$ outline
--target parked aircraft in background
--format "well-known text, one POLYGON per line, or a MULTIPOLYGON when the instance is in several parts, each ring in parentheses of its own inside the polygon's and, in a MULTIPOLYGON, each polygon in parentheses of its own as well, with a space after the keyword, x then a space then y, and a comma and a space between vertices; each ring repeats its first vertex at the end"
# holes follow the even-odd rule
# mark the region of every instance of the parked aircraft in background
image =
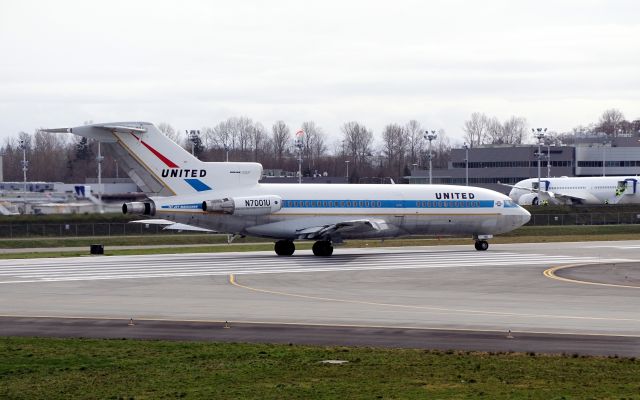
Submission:
POLYGON ((263 167, 258 163, 202 162, 161 133, 153 124, 142 122, 124 122, 45 130, 49 132, 68 132, 100 141, 111 150, 131 177, 150 197, 147 201, 123 204, 123 212, 163 218, 140 221, 166 225, 170 229, 211 230, 241 236, 247 235, 276 239, 275 252, 285 257, 294 253, 296 240, 314 240, 313 253, 319 257, 333 254, 333 244, 342 243, 344 239, 367 238, 387 238, 410 235, 469 235, 474 239, 476 250, 487 250, 489 237, 516 229, 529 221, 530 214, 503 194, 483 188, 442 185, 259 184, 263 167))
POLYGON ((570 205, 577 204, 623 204, 640 203, 640 195, 638 191, 638 177, 630 176, 610 176, 606 177, 569 177, 547 178, 540 179, 540 187, 538 187, 538 178, 532 178, 521 181, 513 185, 504 185, 512 188, 508 196, 520 205, 536 205, 545 203, 570 205))

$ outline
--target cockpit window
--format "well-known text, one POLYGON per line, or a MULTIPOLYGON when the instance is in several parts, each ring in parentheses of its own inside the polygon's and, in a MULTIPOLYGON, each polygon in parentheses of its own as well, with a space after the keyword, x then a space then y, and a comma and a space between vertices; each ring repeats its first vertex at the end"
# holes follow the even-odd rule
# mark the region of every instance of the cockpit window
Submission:
POLYGON ((518 207, 517 203, 511 200, 504 200, 503 203, 505 208, 511 208, 518 207))

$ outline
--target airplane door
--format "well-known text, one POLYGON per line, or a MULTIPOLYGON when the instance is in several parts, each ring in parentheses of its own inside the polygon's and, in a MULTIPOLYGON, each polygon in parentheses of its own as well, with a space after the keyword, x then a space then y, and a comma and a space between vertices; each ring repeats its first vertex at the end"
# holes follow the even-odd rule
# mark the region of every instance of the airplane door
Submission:
POLYGON ((405 213, 411 210, 405 207, 404 196, 400 195, 401 200, 398 200, 395 205, 395 212, 393 218, 393 223, 399 230, 407 232, 411 232, 415 223, 415 217, 405 213))
MULTIPOLYGON (((549 191, 550 181, 546 180, 541 180, 540 182, 543 191, 549 191)), ((537 181, 533 181, 532 184, 532 189, 534 190, 538 190, 540 189, 537 181)))
POLYGON ((618 183, 616 193, 625 194, 636 194, 637 188, 637 180, 635 179, 629 178, 622 181, 618 181, 618 183))

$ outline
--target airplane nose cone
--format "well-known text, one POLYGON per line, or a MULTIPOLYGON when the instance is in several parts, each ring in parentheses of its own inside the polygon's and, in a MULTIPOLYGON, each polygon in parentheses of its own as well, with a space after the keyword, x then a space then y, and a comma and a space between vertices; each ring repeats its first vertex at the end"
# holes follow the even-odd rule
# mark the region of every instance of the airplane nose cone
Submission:
POLYGON ((531 218, 531 214, 525 209, 521 207, 520 206, 521 218, 521 225, 528 223, 531 218))

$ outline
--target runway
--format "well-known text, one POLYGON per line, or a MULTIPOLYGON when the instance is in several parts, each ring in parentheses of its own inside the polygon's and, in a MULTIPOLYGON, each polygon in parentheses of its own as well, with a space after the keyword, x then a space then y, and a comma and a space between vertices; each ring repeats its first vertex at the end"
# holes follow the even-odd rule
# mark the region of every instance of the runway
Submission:
MULTIPOLYGON (((311 343, 328 344, 317 333, 344 329, 343 336, 333 334, 335 344, 348 343, 405 347, 417 332, 422 332, 424 346, 483 350, 556 351, 563 348, 586 354, 640 354, 640 278, 637 265, 640 261, 640 241, 493 245, 489 251, 477 252, 470 246, 451 246, 412 248, 337 249, 333 258, 319 258, 306 251, 297 252, 293 257, 278 257, 269 252, 67 258, 61 259, 0 260, 0 314, 10 318, 0 319, 1 334, 32 334, 41 323, 43 332, 52 320, 22 317, 79 317, 90 333, 90 321, 149 321, 179 321, 169 330, 179 337, 175 327, 212 324, 219 327, 222 321, 229 321, 234 326, 226 336, 238 332, 236 339, 294 342, 301 338, 316 338, 311 343), (294 335, 293 326, 299 331, 305 326, 306 334, 294 335), (245 326, 245 335, 240 335, 237 326, 245 326), (544 272, 556 267, 565 267, 553 273, 544 272), (429 342, 435 331, 439 340, 429 342), (577 265, 590 265, 587 269, 577 269, 577 265), (515 339, 505 339, 510 330, 515 339)), ((221 334, 206 336, 213 339, 221 334)))

